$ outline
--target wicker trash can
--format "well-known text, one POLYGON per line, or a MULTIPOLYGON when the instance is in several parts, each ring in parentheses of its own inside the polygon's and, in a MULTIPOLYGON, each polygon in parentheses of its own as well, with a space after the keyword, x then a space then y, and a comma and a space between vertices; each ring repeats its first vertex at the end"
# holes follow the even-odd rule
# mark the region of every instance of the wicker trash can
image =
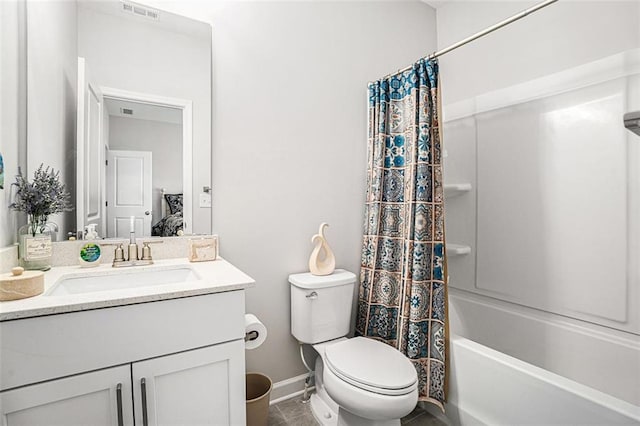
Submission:
POLYGON ((268 376, 258 373, 246 373, 246 422, 247 426, 268 426, 270 394, 272 389, 272 381, 268 376))

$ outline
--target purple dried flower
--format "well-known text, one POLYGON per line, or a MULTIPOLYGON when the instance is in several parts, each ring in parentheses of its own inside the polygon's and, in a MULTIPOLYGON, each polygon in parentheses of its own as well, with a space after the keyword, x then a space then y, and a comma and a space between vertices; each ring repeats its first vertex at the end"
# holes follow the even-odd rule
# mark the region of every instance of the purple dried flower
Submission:
POLYGON ((49 216, 53 214, 72 210, 69 193, 65 191, 65 186, 60 182, 59 173, 52 168, 48 167, 43 170, 43 164, 41 164, 34 174, 33 180, 31 183, 23 177, 21 171, 16 177, 16 182, 11 185, 17 187, 16 199, 9 207, 17 211, 25 212, 28 216, 32 234, 36 233, 38 229, 42 230, 49 216))

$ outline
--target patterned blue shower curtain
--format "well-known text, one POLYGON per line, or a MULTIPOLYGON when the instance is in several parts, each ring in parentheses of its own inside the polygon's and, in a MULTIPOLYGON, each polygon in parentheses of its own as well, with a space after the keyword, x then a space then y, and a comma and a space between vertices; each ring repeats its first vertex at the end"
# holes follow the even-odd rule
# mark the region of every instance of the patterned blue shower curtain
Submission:
POLYGON ((369 119, 367 187, 363 244, 356 333, 388 343, 407 355, 418 372, 420 400, 432 402, 442 408, 445 400, 446 331, 446 257, 444 235, 444 212, 442 178, 442 162, 438 108, 438 61, 423 59, 414 64, 412 69, 369 84, 369 119))

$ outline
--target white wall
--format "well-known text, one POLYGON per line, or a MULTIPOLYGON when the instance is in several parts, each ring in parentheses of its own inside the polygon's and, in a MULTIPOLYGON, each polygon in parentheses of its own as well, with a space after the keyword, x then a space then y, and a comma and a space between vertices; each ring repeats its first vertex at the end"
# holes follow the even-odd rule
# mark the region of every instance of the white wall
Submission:
POLYGON ((26 95, 25 84, 26 70, 24 61, 26 55, 24 42, 26 34, 24 10, 24 2, 0 2, 0 59, 0 152, 3 156, 4 162, 4 190, 0 190, 0 248, 14 243, 16 239, 16 230, 18 226, 18 217, 16 213, 9 210, 11 186, 18 171, 18 166, 25 161, 24 150, 20 156, 20 145, 25 146, 25 122, 20 120, 20 112, 24 113, 26 95))
MULTIPOLYGON (((193 107, 193 233, 209 233, 211 229, 211 209, 198 207, 198 195, 204 186, 211 186, 211 50, 210 29, 208 25, 173 16, 174 28, 166 28, 167 14, 163 15, 162 25, 144 18, 130 17, 120 12, 101 13, 95 9, 112 7, 107 3, 90 3, 81 1, 78 8, 78 55, 85 57, 97 84, 114 88, 169 97, 192 100, 193 107)), ((118 6, 118 1, 110 5, 118 6)))
POLYGON ((161 207, 161 189, 165 188, 168 193, 181 193, 183 177, 182 170, 182 125, 180 124, 113 116, 109 120, 109 146, 111 150, 152 151, 152 162, 153 214, 152 225, 162 218, 163 213, 161 207))
POLYGON ((295 339, 290 334, 289 274, 308 270, 307 262, 312 248, 310 239, 322 221, 328 222, 327 238, 336 255, 337 266, 359 273, 366 171, 366 130, 367 82, 407 65, 435 49, 435 13, 428 5, 416 2, 226 2, 211 18, 214 40, 213 219, 214 231, 220 234, 221 255, 256 279, 256 287, 248 290, 246 308, 260 317, 269 329, 268 341, 259 349, 247 352, 247 370, 265 372, 277 381, 303 373, 295 339))
MULTIPOLYGON (((76 1, 54 0, 52 1, 31 1, 27 2, 27 99, 27 173, 30 180, 41 163, 60 171, 61 180, 71 194, 71 199, 75 201, 75 168, 76 126, 77 78, 77 52, 76 1)), ((75 229, 75 215, 72 213, 52 216, 50 220, 57 223, 60 227, 59 237, 65 237, 67 232, 75 229)))

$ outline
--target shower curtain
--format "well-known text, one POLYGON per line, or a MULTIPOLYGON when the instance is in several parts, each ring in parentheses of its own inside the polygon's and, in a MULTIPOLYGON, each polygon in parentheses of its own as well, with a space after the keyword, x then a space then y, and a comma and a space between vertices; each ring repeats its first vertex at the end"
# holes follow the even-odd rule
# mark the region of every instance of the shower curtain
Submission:
POLYGON ((436 60, 421 59, 411 69, 369 84, 369 116, 367 190, 356 333, 382 341, 398 349, 410 359, 418 372, 420 400, 433 402, 442 409, 445 398, 446 336, 447 332, 446 309, 446 258, 444 232, 444 213, 442 175, 442 159, 438 107, 438 64, 436 60))

